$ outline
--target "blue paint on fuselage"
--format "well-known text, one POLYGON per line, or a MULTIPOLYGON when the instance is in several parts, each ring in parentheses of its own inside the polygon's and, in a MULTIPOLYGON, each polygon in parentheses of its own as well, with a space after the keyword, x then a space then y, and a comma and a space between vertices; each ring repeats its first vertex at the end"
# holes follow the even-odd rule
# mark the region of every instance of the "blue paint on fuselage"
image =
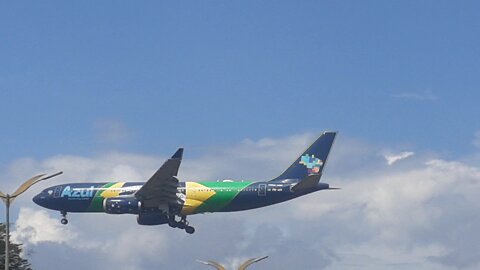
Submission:
MULTIPOLYGON (((45 189, 32 199, 37 204, 48 209, 69 212, 101 212, 99 211, 88 211, 91 207, 92 202, 97 195, 97 193, 105 191, 111 188, 105 188, 108 182, 102 183, 72 183, 53 186, 45 189)), ((121 197, 129 194, 128 188, 134 186, 142 186, 145 182, 126 182, 120 189, 126 192, 120 192, 121 197)), ((132 191, 129 195, 134 195, 132 191)))
MULTIPOLYGON (((102 212, 101 208, 92 209, 92 201, 95 199, 102 200, 102 197, 98 198, 97 193, 113 189, 105 186, 110 183, 75 183, 59 185, 50 187, 44 190, 33 198, 34 202, 43 207, 54 210, 68 212, 102 212)), ((301 191, 294 192, 290 189, 294 184, 298 183, 298 179, 279 182, 259 182, 253 183, 243 190, 239 192, 235 198, 219 212, 227 212, 247 210, 263 207, 286 201, 320 190, 329 188, 328 184, 320 183, 315 187, 301 191), (264 186, 265 193, 258 192, 264 186)), ((122 187, 118 187, 119 191, 119 196, 132 196, 136 190, 130 188, 136 186, 140 187, 145 183, 141 182, 125 182, 122 187)), ((179 182, 178 193, 185 193, 185 182, 179 182)))
POLYGON ((219 212, 227 212, 240 211, 254 209, 263 207, 283 202, 303 196, 313 192, 329 188, 329 185, 324 183, 319 183, 316 187, 298 192, 292 192, 291 187, 299 180, 292 180, 291 182, 285 183, 259 182, 255 183, 250 186, 254 191, 241 191, 232 201, 232 202, 219 212), (265 195, 262 196, 257 192, 261 185, 266 185, 266 190, 265 195))

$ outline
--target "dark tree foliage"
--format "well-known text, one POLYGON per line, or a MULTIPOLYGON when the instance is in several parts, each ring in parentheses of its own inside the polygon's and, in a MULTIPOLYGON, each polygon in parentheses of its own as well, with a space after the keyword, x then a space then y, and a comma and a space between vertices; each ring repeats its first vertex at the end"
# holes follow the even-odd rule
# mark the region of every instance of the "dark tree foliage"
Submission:
MULTIPOLYGON (((21 257, 22 253, 22 245, 13 243, 10 240, 9 250, 10 248, 9 257, 10 261, 9 266, 10 264, 10 269, 15 270, 32 270, 30 263, 25 259, 21 257)), ((4 223, 0 223, 0 270, 5 268, 5 230, 6 228, 4 223)))

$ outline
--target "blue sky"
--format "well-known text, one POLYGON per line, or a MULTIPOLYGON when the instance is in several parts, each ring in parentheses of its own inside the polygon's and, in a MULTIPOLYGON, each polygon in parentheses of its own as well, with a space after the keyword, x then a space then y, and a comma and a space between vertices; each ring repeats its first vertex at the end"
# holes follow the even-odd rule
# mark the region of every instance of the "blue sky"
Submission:
MULTIPOLYGON (((77 269, 94 268, 105 264, 127 269, 146 269, 155 264, 172 269, 178 262, 173 255, 181 253, 200 259, 224 258, 232 264, 267 249, 273 258, 269 269, 278 269, 274 262, 288 264, 277 256, 284 251, 303 261, 300 251, 324 258, 321 269, 346 269, 354 264, 373 269, 479 269, 479 237, 470 228, 480 227, 480 218, 472 214, 478 207, 480 192, 480 153, 480 90, 480 35, 479 2, 471 1, 171 1, 78 1, 18 1, 0 4, 0 173, 0 190, 12 189, 27 177, 40 172, 66 171, 51 183, 84 179, 145 179, 179 146, 187 147, 181 176, 191 179, 214 179, 226 177, 268 177, 277 174, 323 130, 340 130, 326 180, 347 190, 336 195, 316 195, 302 201, 265 210, 252 217, 249 213, 194 218, 198 231, 192 240, 165 228, 147 229, 137 228, 133 217, 111 217, 73 216, 70 228, 58 228, 58 215, 34 207, 29 198, 41 188, 31 190, 16 202, 13 214, 18 224, 16 236, 37 253, 31 259, 38 269, 52 269, 49 253, 65 252, 61 262, 75 261, 77 269), (129 256, 106 258, 106 250, 92 248, 97 242, 84 242, 92 235, 114 250, 138 236, 148 240, 152 231, 159 242, 175 243, 170 252, 161 244, 150 244, 160 250, 161 255, 135 254, 142 262, 123 260, 129 256), (276 247, 244 240, 262 233, 265 228, 284 236, 276 247), (229 232, 216 229, 217 224, 242 231, 235 239, 246 245, 230 250, 220 244, 229 232), (206 240, 216 244, 217 258, 209 258, 200 249, 206 240), (445 230, 473 239, 469 243, 443 236, 445 230), (308 214, 282 220, 286 211, 308 214), (313 230, 312 239, 304 239, 297 232, 313 230), (27 232, 41 230, 45 238, 33 238, 27 232), (388 166, 383 158, 395 161, 388 166), (373 192, 367 185, 379 186, 373 192), (278 222, 266 222, 263 216, 278 222), (452 205, 461 207, 461 214, 452 205)), ((318 262, 305 260, 304 270, 318 262)), ((183 269, 198 269, 195 261, 183 269)))
POLYGON ((217 143, 229 144, 240 139, 283 136, 299 132, 332 129, 359 138, 380 143, 398 143, 455 154, 468 152, 475 132, 479 129, 478 91, 480 66, 478 3, 471 1, 456 3, 449 1, 305 1, 301 3, 284 1, 200 2, 161 3, 153 1, 119 3, 115 1, 47 2, 24 1, 19 3, 3 3, 1 16, 0 119, 3 124, 0 140, 3 161, 22 156, 44 157, 56 153, 91 153, 101 149, 115 149, 154 153, 183 145, 192 147, 217 143), (130 135, 120 143, 104 145, 97 137, 96 124, 112 120, 130 135))

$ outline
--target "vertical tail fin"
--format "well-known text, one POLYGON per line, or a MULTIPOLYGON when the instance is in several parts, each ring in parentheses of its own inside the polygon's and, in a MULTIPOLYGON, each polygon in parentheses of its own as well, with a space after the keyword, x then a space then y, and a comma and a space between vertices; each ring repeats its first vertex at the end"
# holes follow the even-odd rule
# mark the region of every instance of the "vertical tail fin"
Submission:
POLYGON ((324 167, 326 163, 329 153, 334 141, 336 136, 336 132, 325 132, 283 173, 271 181, 286 179, 303 179, 309 175, 315 174, 316 175, 321 175, 324 167))

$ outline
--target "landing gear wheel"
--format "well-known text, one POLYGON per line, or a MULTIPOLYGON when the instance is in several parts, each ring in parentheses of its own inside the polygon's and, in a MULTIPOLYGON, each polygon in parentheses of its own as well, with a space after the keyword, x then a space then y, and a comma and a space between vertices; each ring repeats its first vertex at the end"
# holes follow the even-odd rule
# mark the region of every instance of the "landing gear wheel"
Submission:
POLYGON ((61 220, 61 224, 66 225, 68 224, 68 221, 66 217, 67 216, 67 212, 63 211, 61 211, 61 214, 63 218, 61 220))
POLYGON ((187 228, 189 224, 188 221, 187 221, 185 216, 181 216, 181 220, 178 222, 177 222, 176 226, 177 224, 177 228, 182 229, 182 230, 186 228, 186 226, 187 228))
POLYGON ((176 224, 177 228, 182 229, 184 229, 188 226, 186 224, 182 222, 179 222, 176 224))
POLYGON ((195 232, 195 228, 190 226, 186 226, 185 229, 185 231, 189 234, 193 234, 195 232))
POLYGON ((179 223, 175 221, 170 221, 169 220, 168 225, 173 228, 177 228, 179 223))

